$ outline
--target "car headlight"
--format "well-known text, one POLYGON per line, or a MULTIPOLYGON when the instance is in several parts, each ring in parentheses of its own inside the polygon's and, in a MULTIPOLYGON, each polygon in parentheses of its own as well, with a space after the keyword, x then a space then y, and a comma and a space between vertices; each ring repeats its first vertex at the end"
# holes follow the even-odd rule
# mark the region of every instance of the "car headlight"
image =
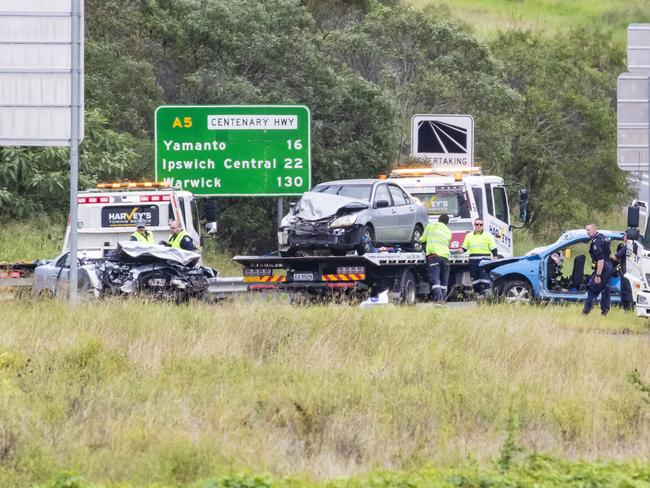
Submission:
POLYGON ((334 220, 330 225, 331 229, 332 228, 348 227, 356 223, 357 219, 357 214, 349 214, 340 217, 334 220))
POLYGON ((642 305, 646 305, 648 304, 648 300, 647 299, 644 295, 640 294, 638 295, 637 296, 637 304, 642 305))

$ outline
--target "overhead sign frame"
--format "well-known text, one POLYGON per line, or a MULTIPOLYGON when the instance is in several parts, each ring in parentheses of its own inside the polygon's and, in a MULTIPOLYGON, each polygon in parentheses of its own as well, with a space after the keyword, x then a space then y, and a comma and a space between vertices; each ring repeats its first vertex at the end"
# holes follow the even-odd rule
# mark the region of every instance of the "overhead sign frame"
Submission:
POLYGON ((308 107, 301 105, 166 105, 157 108, 155 114, 155 167, 156 181, 168 181, 171 186, 204 196, 285 196, 300 195, 311 188, 311 116, 308 107))
MULTIPOLYGON (((79 27, 78 47, 73 48, 73 0, 1 0, 0 5, 0 146, 71 146, 71 104, 79 107, 79 141, 84 137, 84 100, 83 71, 84 45, 83 22, 79 27), (74 53, 79 67, 79 101, 72 101, 71 92, 73 66, 71 60, 74 53)), ((83 18, 83 1, 79 1, 75 17, 83 18)))
POLYGON ((455 167, 460 168, 473 166, 474 160, 474 120, 471 115, 453 114, 417 114, 411 118, 411 152, 413 156, 429 159, 434 167, 455 167))

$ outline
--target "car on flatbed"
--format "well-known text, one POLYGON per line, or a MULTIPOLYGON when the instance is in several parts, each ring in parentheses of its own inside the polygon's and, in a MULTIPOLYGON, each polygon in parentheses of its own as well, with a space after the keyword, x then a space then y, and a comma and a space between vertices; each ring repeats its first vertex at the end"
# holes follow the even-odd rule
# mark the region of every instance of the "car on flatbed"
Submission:
POLYGON ((378 179, 359 179, 357 180, 343 180, 320 183, 304 194, 299 201, 284 218, 280 229, 281 239, 281 246, 288 255, 295 255, 298 251, 313 250, 328 250, 334 255, 344 255, 350 251, 355 251, 359 254, 364 254, 376 243, 407 246, 414 249, 420 249, 419 240, 428 222, 427 212, 423 205, 404 190, 399 184, 378 179))

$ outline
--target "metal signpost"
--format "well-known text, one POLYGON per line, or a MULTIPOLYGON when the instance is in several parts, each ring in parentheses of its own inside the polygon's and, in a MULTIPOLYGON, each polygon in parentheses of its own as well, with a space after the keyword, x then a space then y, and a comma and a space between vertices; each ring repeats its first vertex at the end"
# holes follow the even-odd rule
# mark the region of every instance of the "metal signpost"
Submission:
POLYGON ((454 167, 458 168, 471 167, 474 161, 473 149, 474 135, 474 119, 469 115, 446 115, 420 114, 412 117, 411 126, 411 155, 429 159, 434 167, 454 167))
POLYGON ((83 0, 1 0, 0 5, 0 146, 70 146, 70 214, 71 220, 70 247, 71 259, 70 300, 75 304, 77 296, 77 225, 78 145, 84 135, 83 112, 83 0))

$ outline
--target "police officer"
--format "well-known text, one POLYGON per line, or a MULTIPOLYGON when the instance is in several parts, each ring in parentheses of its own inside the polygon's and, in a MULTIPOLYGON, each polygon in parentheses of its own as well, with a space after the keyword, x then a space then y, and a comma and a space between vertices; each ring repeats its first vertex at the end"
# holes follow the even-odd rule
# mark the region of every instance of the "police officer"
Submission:
POLYGON ((626 270, 627 243, 628 237, 627 232, 624 235, 623 243, 619 244, 616 252, 612 260, 619 264, 621 303, 625 311, 626 310, 633 310, 633 302, 631 285, 628 279, 624 277, 626 270))
POLYGON ((474 231, 467 234, 460 249, 457 250, 458 253, 469 252, 469 269, 474 291, 479 295, 483 295, 490 286, 491 284, 488 273, 479 267, 480 262, 487 257, 494 259, 497 257, 497 246, 493 236, 488 232, 484 231, 482 219, 478 218, 474 220, 474 231))
POLYGON ((147 230, 146 229, 146 221, 143 219, 141 219, 136 222, 136 231, 131 235, 129 240, 148 244, 155 244, 153 233, 147 230))
POLYGON ((167 242, 163 241, 160 243, 169 247, 187 250, 192 251, 196 250, 196 246, 190 235, 186 231, 182 229, 181 223, 177 220, 170 223, 170 228, 171 234, 167 242))
POLYGON ((613 267, 610 258, 611 251, 609 239, 598 232, 598 227, 594 224, 589 224, 586 228, 587 233, 591 240, 589 252, 595 268, 594 272, 591 277, 588 284, 588 292, 587 299, 584 305, 583 314, 589 314, 594 305, 596 298, 601 294, 600 306, 602 315, 607 315, 610 308, 610 292, 609 281, 613 273, 613 267))
POLYGON ((435 302, 442 302, 445 298, 447 290, 449 271, 449 262, 450 251, 449 247, 452 236, 451 232, 448 227, 449 218, 447 214, 441 214, 436 223, 428 223, 420 240, 421 243, 426 243, 426 247, 425 251, 427 264, 427 280, 431 287, 432 300, 435 302))

